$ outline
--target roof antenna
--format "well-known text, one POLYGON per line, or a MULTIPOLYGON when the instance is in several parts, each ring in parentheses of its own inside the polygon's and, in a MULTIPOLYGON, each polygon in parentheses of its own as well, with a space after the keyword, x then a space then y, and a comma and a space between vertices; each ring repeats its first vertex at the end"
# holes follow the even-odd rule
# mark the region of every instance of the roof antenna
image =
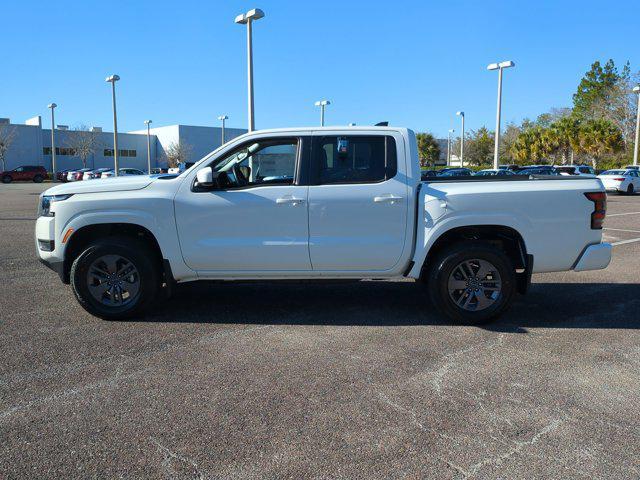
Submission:
POLYGON ((384 121, 380 122, 374 125, 377 126, 388 126, 389 124, 389 122, 387 121, 384 121))

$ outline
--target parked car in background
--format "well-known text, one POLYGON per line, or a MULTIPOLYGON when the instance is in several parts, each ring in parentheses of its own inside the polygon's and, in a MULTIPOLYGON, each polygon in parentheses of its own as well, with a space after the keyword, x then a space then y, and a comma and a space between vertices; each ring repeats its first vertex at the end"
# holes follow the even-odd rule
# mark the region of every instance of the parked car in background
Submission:
POLYGON ((545 165, 534 165, 532 166, 528 166, 520 169, 515 173, 518 175, 526 175, 524 176, 533 175, 552 175, 557 176, 559 174, 553 166, 545 165))
POLYGON ((506 169, 502 169, 498 168, 500 169, 485 169, 474 173, 474 176, 508 176, 515 175, 513 174, 515 173, 510 170, 506 169))
POLYGON ((81 181, 85 172, 91 171, 91 169, 89 168, 82 168, 84 169, 74 170, 69 170, 67 173, 67 180, 68 182, 81 181))
POLYGON ((509 170, 513 172, 516 172, 522 168, 521 166, 515 164, 512 164, 508 165, 499 165, 498 168, 500 170, 509 170))
POLYGON ((563 165, 559 166, 553 166, 560 175, 564 175, 587 176, 592 177, 596 176, 596 172, 592 167, 584 165, 563 165))
POLYGON ((601 174, 596 177, 601 180, 607 192, 608 191, 630 194, 640 191, 640 171, 633 169, 612 169, 601 173, 601 174))
POLYGON ((163 174, 168 173, 168 169, 166 168, 152 168, 151 170, 151 174, 163 174))
MULTIPOLYGON (((138 169, 132 168, 120 168, 118 171, 120 176, 142 175, 146 175, 146 173, 138 169)), ((115 173, 113 169, 109 169, 101 173, 101 178, 106 178, 115 177, 115 173)))
POLYGON ((173 174, 178 174, 182 173, 190 168, 194 165, 194 162, 180 162, 177 167, 170 168, 168 169, 168 173, 173 174))
POLYGON ((0 171, 0 177, 3 183, 10 183, 14 181, 31 181, 36 183, 40 183, 49 177, 47 171, 43 166, 21 166, 9 171, 0 171))
POLYGON ((438 175, 438 171, 437 170, 429 169, 427 170, 421 170, 421 175, 422 179, 431 178, 435 177, 438 175))
POLYGON ((626 166, 625 169, 635 170, 640 171, 640 165, 628 165, 630 166, 626 166))
POLYGON ((67 182, 67 175, 70 170, 68 169, 64 169, 66 170, 63 170, 56 172, 55 177, 58 182, 67 182))
POLYGON ((103 173, 112 169, 104 166, 103 168, 101 168, 84 172, 82 180, 86 180, 97 179, 101 178, 102 173, 103 173))
POLYGON ((438 177, 459 176, 472 176, 472 171, 467 168, 444 168, 437 172, 438 177))

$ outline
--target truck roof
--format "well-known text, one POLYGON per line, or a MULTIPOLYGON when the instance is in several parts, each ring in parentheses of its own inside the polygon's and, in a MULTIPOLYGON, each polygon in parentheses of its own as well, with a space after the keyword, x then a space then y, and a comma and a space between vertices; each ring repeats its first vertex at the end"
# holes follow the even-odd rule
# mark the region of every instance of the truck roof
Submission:
POLYGON ((316 126, 300 127, 280 128, 256 130, 242 135, 270 133, 289 133, 314 131, 325 131, 329 132, 336 131, 352 131, 356 132, 361 131, 370 131, 374 130, 381 131, 391 131, 408 132, 411 130, 405 127, 383 126, 369 126, 365 125, 359 126, 344 126, 337 125, 333 126, 316 126))

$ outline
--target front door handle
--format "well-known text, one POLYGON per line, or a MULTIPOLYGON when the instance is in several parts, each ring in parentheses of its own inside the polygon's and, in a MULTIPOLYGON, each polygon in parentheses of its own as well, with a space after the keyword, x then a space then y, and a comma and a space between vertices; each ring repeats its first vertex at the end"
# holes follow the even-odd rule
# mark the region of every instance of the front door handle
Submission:
POLYGON ((277 204, 290 204, 295 206, 301 204, 303 204, 305 200, 301 198, 297 198, 292 196, 284 196, 286 197, 277 198, 276 201, 277 204))
POLYGON ((385 194, 383 195, 374 197, 374 202, 376 203, 387 202, 393 204, 403 199, 403 197, 391 194, 385 194))

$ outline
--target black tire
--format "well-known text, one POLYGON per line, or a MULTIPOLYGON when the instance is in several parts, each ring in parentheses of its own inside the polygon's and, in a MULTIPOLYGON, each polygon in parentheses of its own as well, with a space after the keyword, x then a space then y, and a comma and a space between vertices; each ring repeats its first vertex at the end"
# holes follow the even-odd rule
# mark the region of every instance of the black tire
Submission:
MULTIPOLYGON (((457 243, 439 253, 435 259, 431 262, 425 278, 430 297, 434 305, 447 317, 462 324, 472 325, 485 323, 499 316, 511 305, 516 289, 516 281, 515 270, 509 257, 501 250, 488 243, 480 241, 470 241, 457 243), (461 292, 460 300, 474 296, 477 309, 480 305, 478 295, 485 294, 484 289, 479 293, 474 293, 472 287, 468 290, 460 289, 451 294, 449 289, 450 279, 454 279, 454 271, 464 262, 469 261, 473 264, 475 260, 487 262, 499 273, 500 290, 495 294, 495 298, 484 299, 485 302, 492 302, 489 306, 473 311, 464 308, 455 302, 453 296, 461 292)), ((489 296, 494 297, 493 293, 488 292, 489 296)))
POLYGON ((2 182, 6 184, 13 182, 12 181, 12 177, 8 175, 6 175, 2 177, 2 182))
POLYGON ((42 183, 43 181, 43 177, 40 175, 36 175, 35 177, 34 175, 33 182, 36 183, 42 183))
POLYGON ((140 241, 126 237, 108 237, 91 243, 74 261, 71 268, 70 277, 72 289, 80 305, 87 311, 93 315, 108 320, 114 320, 125 319, 140 316, 152 303, 157 296, 160 286, 160 274, 159 263, 155 255, 140 241), (97 261, 106 255, 122 257, 130 262, 137 271, 138 289, 132 300, 127 299, 125 305, 106 305, 97 300, 90 291, 88 275, 90 267, 97 261))
POLYGON ((633 184, 629 184, 629 186, 627 188, 626 193, 629 195, 633 195, 635 190, 633 184))

